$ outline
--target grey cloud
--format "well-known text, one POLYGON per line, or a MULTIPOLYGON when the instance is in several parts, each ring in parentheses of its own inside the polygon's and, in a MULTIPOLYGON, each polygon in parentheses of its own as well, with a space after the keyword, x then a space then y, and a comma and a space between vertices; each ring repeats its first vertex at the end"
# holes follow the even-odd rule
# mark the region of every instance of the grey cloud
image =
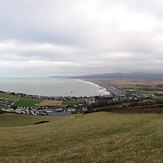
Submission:
POLYGON ((89 74, 109 72, 127 71, 162 71, 163 53, 163 25, 162 21, 163 9, 162 11, 163 2, 159 0, 154 1, 150 0, 116 0, 68 0, 50 0, 46 1, 42 0, 0 0, 0 62, 2 71, 0 76, 5 76, 5 74, 16 76, 42 76, 58 75, 89 74))

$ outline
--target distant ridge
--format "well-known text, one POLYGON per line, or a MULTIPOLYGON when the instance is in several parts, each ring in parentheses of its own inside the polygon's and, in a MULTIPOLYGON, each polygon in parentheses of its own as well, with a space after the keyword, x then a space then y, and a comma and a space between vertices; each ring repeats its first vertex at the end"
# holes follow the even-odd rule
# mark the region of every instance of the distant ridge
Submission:
POLYGON ((98 79, 102 79, 115 80, 119 80, 117 79, 122 80, 163 80, 163 73, 150 73, 138 72, 134 72, 132 73, 109 73, 103 74, 91 75, 77 76, 69 77, 72 79, 95 79, 93 80, 98 79))
POLYGON ((66 79, 71 77, 65 76, 51 76, 48 78, 59 78, 66 79))

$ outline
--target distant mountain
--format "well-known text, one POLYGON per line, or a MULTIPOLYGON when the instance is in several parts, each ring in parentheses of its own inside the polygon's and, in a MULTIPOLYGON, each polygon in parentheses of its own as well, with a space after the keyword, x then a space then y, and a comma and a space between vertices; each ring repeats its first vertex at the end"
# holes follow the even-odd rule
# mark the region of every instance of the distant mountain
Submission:
POLYGON ((51 76, 48 78, 63 78, 61 79, 71 78, 68 76, 51 76))
POLYGON ((117 79, 122 80, 163 80, 163 73, 144 73, 138 72, 134 72, 132 73, 110 73, 102 74, 92 75, 76 76, 74 76, 69 78, 76 79, 102 79, 115 80, 119 80, 117 79))

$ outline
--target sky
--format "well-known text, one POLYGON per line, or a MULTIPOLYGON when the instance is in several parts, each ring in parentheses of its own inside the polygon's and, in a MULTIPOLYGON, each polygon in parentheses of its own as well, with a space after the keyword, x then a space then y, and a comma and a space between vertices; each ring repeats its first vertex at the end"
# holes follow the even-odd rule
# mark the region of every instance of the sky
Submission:
POLYGON ((0 0, 0 73, 0 77, 37 77, 73 75, 98 74, 117 72, 163 72, 163 1, 159 0, 45 0, 0 0))

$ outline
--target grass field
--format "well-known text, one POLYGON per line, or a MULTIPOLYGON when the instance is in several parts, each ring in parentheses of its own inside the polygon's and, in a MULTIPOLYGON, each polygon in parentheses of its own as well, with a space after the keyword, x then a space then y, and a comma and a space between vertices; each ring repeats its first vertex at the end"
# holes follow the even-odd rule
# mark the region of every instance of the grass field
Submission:
POLYGON ((47 162, 84 163, 103 163, 107 162, 124 163, 133 163, 137 162, 144 163, 163 163, 163 114, 118 114, 103 112, 90 114, 78 116, 48 117, 39 117, 15 115, 0 115, 1 122, 0 133, 0 162, 17 163, 47 162), (49 123, 37 125, 33 125, 36 121, 45 120, 51 121, 49 123), (10 124, 15 127, 2 127, 7 125, 5 124, 10 124), (18 124, 16 128, 16 120, 18 124), (14 119, 15 123, 12 123, 14 119), (23 126, 28 124, 28 126, 23 126))
POLYGON ((134 91, 141 94, 153 94, 157 92, 155 91, 148 91, 144 90, 138 89, 134 91))
POLYGON ((163 96, 157 96, 159 97, 154 97, 155 100, 159 102, 163 102, 163 96))
POLYGON ((58 100, 46 100, 42 101, 39 105, 40 106, 58 106, 62 105, 62 101, 58 100))
POLYGON ((62 104, 63 105, 67 105, 72 106, 77 105, 81 102, 78 100, 65 100, 67 101, 63 101, 62 104))
POLYGON ((43 101, 41 100, 35 99, 25 98, 17 96, 15 96, 3 93, 0 93, 0 97, 11 99, 20 100, 14 104, 16 105, 14 106, 23 107, 31 107, 36 105, 37 104, 41 103, 43 101))
POLYGON ((32 99, 26 98, 22 98, 17 102, 16 101, 15 106, 22 107, 31 107, 35 106, 35 105, 40 103, 42 100, 32 99))
POLYGON ((23 115, 19 115, 8 113, 0 115, 0 127, 13 127, 24 126, 31 125, 36 124, 34 123, 44 120, 45 122, 48 118, 49 120, 49 117, 35 116, 23 115))
POLYGON ((143 87, 139 86, 138 86, 134 84, 125 84, 121 85, 118 85, 119 88, 123 88, 132 89, 138 89, 139 87, 139 89, 143 87))

